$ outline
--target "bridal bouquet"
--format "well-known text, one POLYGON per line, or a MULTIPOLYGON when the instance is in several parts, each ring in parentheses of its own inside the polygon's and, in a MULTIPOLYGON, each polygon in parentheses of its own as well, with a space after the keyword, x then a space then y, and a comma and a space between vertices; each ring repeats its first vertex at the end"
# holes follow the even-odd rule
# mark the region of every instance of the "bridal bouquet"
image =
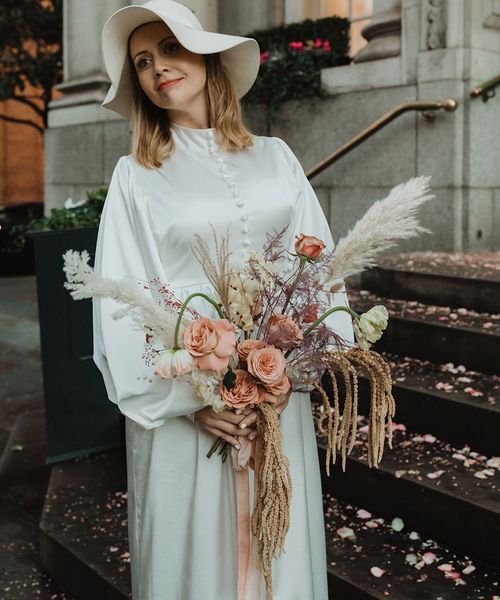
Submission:
MULTIPOLYGON (((346 306, 331 306, 327 295, 343 287, 343 278, 373 266, 376 254, 393 245, 396 239, 407 238, 427 230, 420 226, 414 216, 415 208, 432 197, 427 194, 429 178, 419 177, 394 188, 386 199, 377 201, 347 235, 331 251, 311 232, 302 232, 295 237, 294 252, 289 252, 282 243, 287 228, 269 235, 262 251, 252 253, 241 263, 231 262, 228 237, 214 235, 216 256, 212 256, 208 244, 198 235, 191 247, 214 291, 213 297, 200 292, 193 293, 181 304, 164 281, 151 280, 163 301, 159 302, 130 285, 128 281, 102 278, 89 266, 89 253, 69 250, 64 254, 65 285, 74 298, 113 298, 125 306, 112 315, 117 319, 131 313, 137 326, 145 332, 144 361, 154 367, 154 374, 165 379, 176 378, 187 380, 204 403, 214 410, 254 408, 257 412, 255 445, 247 441, 245 450, 255 471, 256 490, 251 525, 257 541, 258 566, 265 578, 268 598, 272 598, 272 559, 283 550, 288 527, 292 485, 288 460, 283 454, 279 415, 275 407, 279 398, 293 391, 319 391, 324 406, 317 428, 328 437, 326 469, 330 474, 330 462, 335 463, 337 449, 341 449, 343 471, 356 438, 357 414, 357 369, 368 373, 371 388, 368 442, 368 465, 377 467, 383 455, 386 425, 388 429, 388 445, 392 448, 392 418, 395 413, 390 366, 370 346, 379 339, 387 325, 388 313, 384 306, 378 304, 362 315, 346 306), (357 345, 352 346, 327 324, 326 319, 337 310, 350 313, 357 345), (215 308, 218 318, 207 318, 188 306, 197 295, 215 308), (344 380, 346 394, 341 418, 337 377, 344 380), (321 383, 323 375, 327 377, 333 388, 333 406, 321 383)), ((229 444, 219 438, 208 452, 208 458, 219 446, 222 459, 226 460, 229 444)), ((231 448, 235 469, 241 469, 236 450, 231 448)))

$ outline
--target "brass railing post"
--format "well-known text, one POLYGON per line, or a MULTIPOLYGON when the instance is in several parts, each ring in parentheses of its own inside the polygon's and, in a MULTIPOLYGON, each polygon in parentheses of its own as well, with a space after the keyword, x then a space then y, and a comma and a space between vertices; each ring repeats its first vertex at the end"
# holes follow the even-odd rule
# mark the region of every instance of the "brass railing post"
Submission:
POLYGON ((411 111, 415 111, 427 113, 430 111, 443 110, 450 112, 454 111, 458 107, 458 103, 454 98, 449 98, 443 101, 416 101, 402 104, 381 117, 333 153, 320 162, 313 166, 310 170, 306 172, 306 176, 310 179, 338 160, 388 124, 402 114, 411 111))
POLYGON ((500 75, 498 75, 482 83, 475 87, 470 90, 470 96, 474 98, 474 97, 481 96, 484 103, 488 101, 488 100, 496 95, 495 88, 500 85, 500 75))

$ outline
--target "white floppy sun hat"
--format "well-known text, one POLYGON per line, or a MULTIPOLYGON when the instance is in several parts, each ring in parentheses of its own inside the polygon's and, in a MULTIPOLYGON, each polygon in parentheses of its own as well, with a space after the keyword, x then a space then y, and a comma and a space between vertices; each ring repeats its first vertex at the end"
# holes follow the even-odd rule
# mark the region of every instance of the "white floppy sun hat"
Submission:
POLYGON ((127 118, 131 118, 132 108, 132 80, 127 57, 129 36, 136 27, 149 22, 161 20, 169 27, 181 45, 190 51, 199 54, 220 53, 221 61, 228 71, 238 98, 244 96, 252 86, 257 76, 260 64, 260 49, 257 41, 252 38, 206 31, 192 11, 181 3, 171 0, 151 0, 141 5, 130 5, 118 10, 110 16, 104 25, 102 33, 102 49, 104 61, 111 84, 102 106, 114 111, 127 118))

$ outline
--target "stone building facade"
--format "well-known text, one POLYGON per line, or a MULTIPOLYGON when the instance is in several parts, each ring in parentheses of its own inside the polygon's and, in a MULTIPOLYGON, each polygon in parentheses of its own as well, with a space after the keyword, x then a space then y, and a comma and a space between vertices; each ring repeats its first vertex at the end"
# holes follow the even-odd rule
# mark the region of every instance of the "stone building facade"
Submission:
MULTIPOLYGON (((335 238, 345 235, 367 208, 396 184, 416 175, 432 175, 432 186, 436 197, 421 210, 421 223, 434 232, 400 243, 399 251, 431 249, 468 252, 498 249, 500 241, 500 99, 493 98, 487 102, 470 96, 470 88, 500 73, 500 0, 373 0, 371 19, 361 23, 367 43, 355 54, 353 64, 322 70, 322 84, 329 93, 329 98, 285 103, 270 131, 266 131, 263 107, 254 107, 244 116, 253 133, 283 137, 307 170, 385 113, 400 104, 411 101, 453 98, 459 103, 456 112, 406 113, 311 181, 329 219, 335 238)), ((100 31, 108 15, 129 3, 125 0, 104 0, 93 4, 65 0, 64 37, 64 81, 59 87, 63 95, 52 104, 46 139, 45 182, 46 211, 109 181, 118 157, 129 152, 128 122, 100 106, 109 85, 100 50, 100 31)), ((262 0, 251 2, 228 0, 185 0, 207 29, 244 35, 251 30, 306 16, 329 7, 325 0, 262 0)))

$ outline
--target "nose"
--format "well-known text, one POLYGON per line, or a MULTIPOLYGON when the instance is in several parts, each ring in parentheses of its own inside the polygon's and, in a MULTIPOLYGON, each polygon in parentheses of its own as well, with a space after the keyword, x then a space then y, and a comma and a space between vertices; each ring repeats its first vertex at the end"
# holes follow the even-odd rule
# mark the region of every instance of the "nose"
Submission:
POLYGON ((170 67, 168 59, 164 59, 166 58, 164 57, 153 58, 153 66, 155 74, 155 77, 159 77, 165 70, 169 71, 170 67))

